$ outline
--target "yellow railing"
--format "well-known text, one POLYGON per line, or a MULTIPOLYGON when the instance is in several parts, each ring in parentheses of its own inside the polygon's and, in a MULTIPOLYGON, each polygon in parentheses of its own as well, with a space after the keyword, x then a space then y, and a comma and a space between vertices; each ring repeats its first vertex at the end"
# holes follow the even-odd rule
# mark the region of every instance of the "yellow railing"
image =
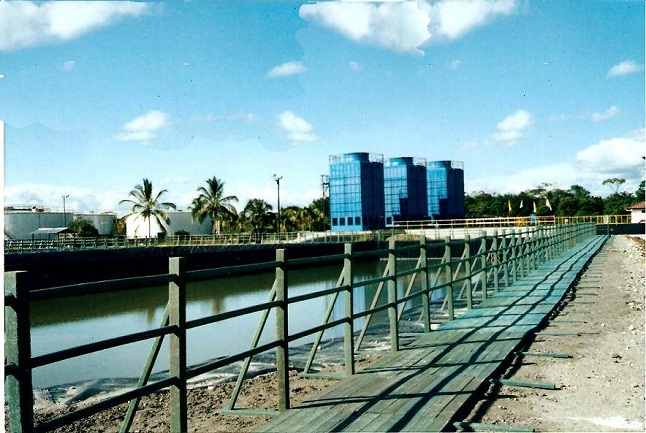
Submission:
POLYGON ((395 228, 409 229, 452 228, 475 228, 498 227, 523 227, 537 225, 555 225, 591 222, 598 224, 627 224, 631 222, 629 214, 623 215, 604 215, 556 217, 557 216, 515 217, 479 218, 461 219, 440 220, 432 221, 427 220, 409 221, 399 221, 395 223, 395 228))

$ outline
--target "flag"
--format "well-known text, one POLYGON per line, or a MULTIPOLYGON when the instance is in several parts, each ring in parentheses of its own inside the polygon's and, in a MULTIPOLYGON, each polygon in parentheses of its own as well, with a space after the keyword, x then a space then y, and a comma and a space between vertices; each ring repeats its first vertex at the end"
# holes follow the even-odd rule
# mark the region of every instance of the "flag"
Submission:
POLYGON ((536 204, 537 203, 533 202, 533 212, 534 214, 537 213, 536 204))
POLYGON ((512 208, 510 200, 508 200, 508 212, 510 213, 512 212, 512 208))
POLYGON ((546 198, 546 208, 547 206, 550 210, 551 211, 553 210, 548 198, 546 198))
POLYGON ((522 209, 523 207, 523 200, 521 200, 519 208, 522 209))

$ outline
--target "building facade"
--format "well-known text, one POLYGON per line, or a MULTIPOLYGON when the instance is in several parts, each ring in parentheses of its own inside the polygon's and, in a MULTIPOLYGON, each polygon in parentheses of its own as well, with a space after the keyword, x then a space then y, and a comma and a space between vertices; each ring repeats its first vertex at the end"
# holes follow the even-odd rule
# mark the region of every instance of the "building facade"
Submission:
POLYGON ((422 159, 415 159, 411 157, 389 158, 384 164, 385 216, 385 226, 392 227, 398 221, 422 220, 426 218, 428 205, 427 190, 426 161, 422 159))
POLYGON ((384 164, 383 155, 364 153, 351 153, 347 154, 330 156, 329 194, 330 200, 330 218, 332 231, 358 231, 384 228, 384 164))
POLYGON ((427 164, 427 172, 428 208, 427 216, 433 219, 459 219, 464 218, 465 214, 464 205, 464 171, 462 162, 450 161, 434 161, 427 164))
POLYGON ((329 194, 331 231, 358 231, 378 229, 395 226, 398 221, 412 221, 442 219, 457 219, 464 218, 464 171, 462 162, 450 161, 435 161, 427 163, 425 159, 408 157, 391 158, 384 162, 383 156, 366 153, 351 153, 340 155, 330 156, 329 194))
POLYGON ((109 236, 114 234, 114 222, 116 218, 116 214, 112 212, 84 213, 53 211, 40 206, 18 206, 6 206, 4 209, 4 234, 6 239, 32 239, 36 230, 48 228, 62 228, 66 227, 74 220, 80 218, 87 220, 98 230, 99 235, 104 236, 109 236))

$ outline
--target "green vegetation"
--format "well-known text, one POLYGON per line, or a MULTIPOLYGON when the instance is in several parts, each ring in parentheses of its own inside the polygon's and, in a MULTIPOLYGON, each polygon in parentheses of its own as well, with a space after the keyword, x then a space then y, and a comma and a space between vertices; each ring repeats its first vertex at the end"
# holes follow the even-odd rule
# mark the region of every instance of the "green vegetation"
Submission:
POLYGON ((224 191, 224 182, 214 176, 206 180, 207 188, 202 186, 197 189, 199 196, 192 200, 191 213, 194 220, 202 223, 207 216, 211 218, 211 233, 214 235, 220 233, 223 224, 234 222, 237 212, 235 208, 231 203, 238 202, 237 196, 225 196, 224 191))
POLYGON ((98 237, 98 231, 91 222, 82 218, 77 218, 69 223, 68 228, 72 230, 78 237, 98 237))
MULTIPOLYGON (((603 181, 603 185, 609 185, 614 192, 606 198, 591 195, 590 191, 579 185, 573 185, 567 190, 556 188, 547 183, 542 184, 536 188, 515 194, 504 194, 488 193, 483 191, 465 196, 466 218, 488 218, 528 216, 533 213, 539 216, 553 215, 564 216, 620 215, 626 213, 625 208, 644 199, 644 181, 633 194, 620 190, 626 179, 611 178, 603 181)), ((250 199, 239 213, 233 204, 239 201, 236 195, 226 195, 224 191, 225 182, 215 177, 206 180, 206 185, 197 188, 199 195, 193 199, 190 209, 193 220, 202 223, 206 217, 211 219, 211 234, 230 233, 248 233, 257 234, 277 231, 277 215, 270 204, 259 198, 250 199)), ((290 206, 281 209, 280 232, 313 231, 323 231, 329 228, 329 198, 318 198, 306 207, 290 206)), ((174 204, 160 201, 160 197, 168 191, 163 190, 155 195, 149 179, 143 179, 143 183, 135 187, 130 193, 131 199, 122 200, 120 203, 128 202, 133 204, 132 212, 126 216, 136 214, 148 221, 150 231, 150 219, 154 217, 162 228, 161 220, 168 224, 169 220, 164 210, 176 208, 174 204)), ((115 223, 116 234, 125 234, 124 218, 115 223)))
POLYGON ((602 185, 610 185, 614 192, 609 196, 605 198, 594 196, 586 189, 578 185, 572 185, 568 190, 552 189, 550 184, 543 184, 539 187, 516 194, 490 194, 483 191, 465 196, 466 218, 510 217, 527 216, 533 213, 539 216, 549 215, 560 216, 615 215, 625 214, 628 206, 644 200, 644 180, 633 194, 619 190, 626 180, 613 178, 604 181, 602 185), (537 209, 534 213, 534 203, 537 209))
POLYGON ((125 199, 120 201, 120 204, 124 203, 128 203, 132 204, 132 212, 123 217, 124 219, 131 215, 135 215, 148 221, 148 233, 150 238, 151 228, 151 219, 154 218, 165 234, 166 230, 162 223, 162 221, 169 225, 170 219, 164 211, 168 209, 176 209, 175 204, 168 202, 161 202, 160 200, 162 195, 168 192, 165 188, 156 194, 153 191, 152 183, 148 179, 144 178, 142 184, 137 184, 129 194, 133 199, 125 199))

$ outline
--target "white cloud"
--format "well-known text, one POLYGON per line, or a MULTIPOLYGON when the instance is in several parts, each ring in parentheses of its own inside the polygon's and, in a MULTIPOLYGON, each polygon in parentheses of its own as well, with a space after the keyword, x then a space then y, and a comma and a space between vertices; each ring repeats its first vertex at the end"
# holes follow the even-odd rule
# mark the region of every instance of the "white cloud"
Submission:
POLYGON ((134 17, 142 15, 150 8, 148 4, 140 2, 113 1, 81 2, 45 2, 41 3, 29 2, 5 2, 0 2, 0 51, 9 51, 28 47, 65 41, 75 38, 99 28, 107 26, 126 16, 134 17))
POLYGON ((593 113, 591 116, 591 120, 595 122, 607 120, 612 118, 618 115, 619 111, 618 107, 614 106, 612 106, 603 112, 593 113))
POLYGON ((624 137, 619 137, 603 140, 577 153, 576 160, 586 169, 593 172, 603 174, 607 177, 617 177, 624 178, 629 177, 632 172, 639 171, 643 166, 643 161, 642 157, 646 152, 645 130, 641 129, 635 133, 624 137))
POLYGON ((362 69, 362 66, 357 62, 351 61, 350 63, 349 61, 349 66, 352 71, 358 71, 362 69))
POLYGON ((452 69, 458 69, 461 65, 461 61, 459 60, 454 60, 449 64, 449 68, 452 69))
POLYGON ((305 65, 301 62, 297 61, 290 61, 274 67, 267 74, 267 78, 274 78, 293 75, 299 74, 305 72, 307 69, 305 65))
POLYGON ((534 122, 531 113, 521 109, 499 122, 495 132, 489 137, 488 142, 498 142, 505 143, 509 145, 515 145, 519 140, 523 138, 525 130, 533 125, 534 122))
POLYGON ((423 55, 423 51, 416 48, 430 37, 428 29, 429 19, 427 11, 423 10, 416 1, 404 1, 400 2, 377 3, 355 2, 322 2, 302 5, 299 12, 301 18, 330 28, 355 41, 398 51, 407 52, 423 55))
POLYGON ((591 145, 577 153, 575 160, 524 169, 516 172, 507 172, 503 175, 496 176, 488 175, 482 178, 469 178, 469 173, 465 171, 465 189, 470 192, 483 190, 488 192, 507 193, 515 193, 537 187, 540 183, 549 182, 554 188, 567 189, 573 185, 580 185, 589 190, 593 195, 604 196, 611 192, 601 184, 606 179, 615 177, 626 179, 625 190, 631 192, 635 190, 642 179, 643 161, 642 157, 645 153, 646 143, 644 129, 623 137, 616 137, 591 145))
POLYGON ((5 76, 2 74, 0 74, 0 79, 4 78, 5 76))
POLYGON ((615 65, 611 68, 607 74, 608 77, 613 77, 630 74, 641 71, 644 68, 635 64, 634 60, 625 60, 615 65))
POLYGON ((120 200, 124 198, 127 192, 119 191, 105 191, 97 192, 88 188, 84 188, 46 184, 26 183, 4 187, 4 200, 7 205, 39 205, 54 210, 62 210, 62 196, 67 194, 66 203, 66 210, 75 212, 104 211, 114 210, 120 200))
POLYGON ((77 63, 73 60, 69 60, 60 65, 60 67, 62 70, 69 71, 75 68, 76 64, 77 63))
POLYGON ((319 137, 314 134, 312 125, 310 124, 302 118, 290 111, 286 111, 278 116, 277 126, 286 133, 287 138, 291 141, 293 145, 297 145, 302 142, 311 142, 318 141, 319 137))
POLYGON ((122 132, 115 137, 115 140, 120 141, 137 141, 143 144, 149 144, 151 141, 156 139, 159 130, 170 125, 170 120, 168 115, 156 110, 152 110, 145 114, 136 118, 122 126, 122 132))
POLYGON ((430 19, 429 29, 433 36, 432 40, 436 39, 441 40, 446 39, 451 40, 456 39, 479 27, 482 27, 498 16, 507 16, 513 13, 517 7, 517 0, 500 0, 496 1, 484 0, 443 0, 427 6, 430 19))

